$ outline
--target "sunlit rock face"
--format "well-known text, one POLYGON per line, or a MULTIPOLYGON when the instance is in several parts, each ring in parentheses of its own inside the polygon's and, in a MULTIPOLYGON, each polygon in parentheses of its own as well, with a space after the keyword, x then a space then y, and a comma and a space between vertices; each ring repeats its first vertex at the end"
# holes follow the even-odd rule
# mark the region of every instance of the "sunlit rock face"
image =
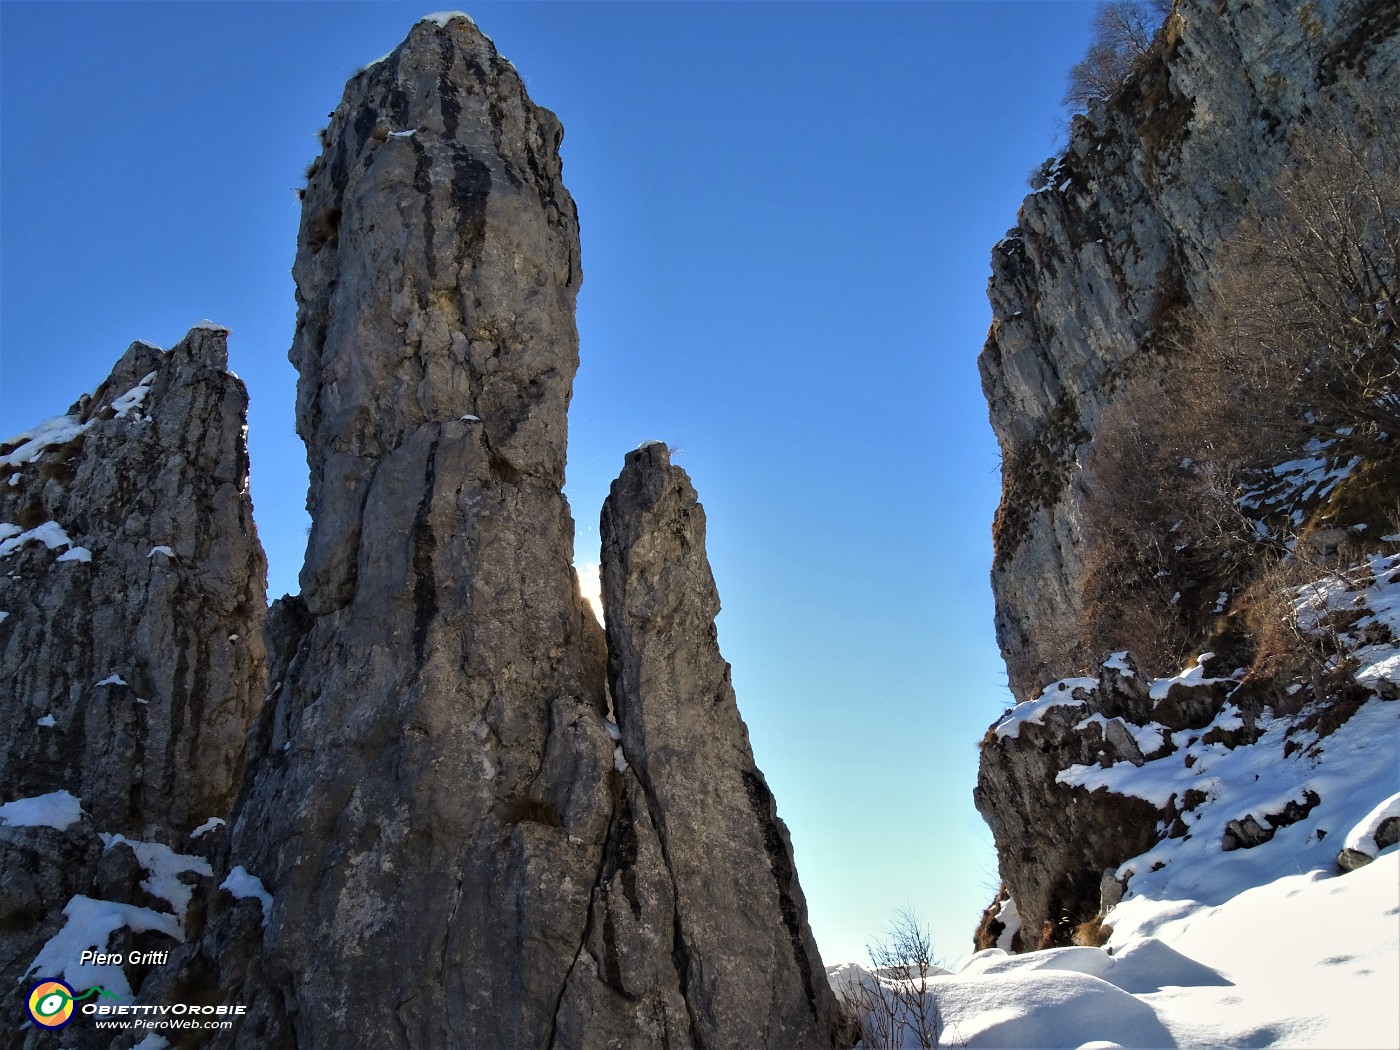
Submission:
POLYGON ((1083 552, 1081 462, 1105 406, 1129 375, 1150 362, 1193 317, 1213 286, 1215 257, 1233 227, 1291 162, 1287 133, 1326 96, 1343 112, 1358 99, 1393 92, 1400 55, 1400 21, 1390 3, 1254 4, 1180 0, 1165 24, 1161 45, 1145 68, 1110 99, 1074 120, 1067 149, 1044 173, 1045 187, 1025 198, 1014 227, 993 250, 989 294, 994 320, 978 362, 992 422, 1003 452, 1003 495, 994 530, 996 553, 992 574, 998 635, 1015 698, 1032 698, 1046 682, 1079 672, 1107 654, 1085 646, 1080 635, 1083 552))
MULTIPOLYGON (((1220 256, 1241 220, 1264 211, 1279 177, 1297 163, 1290 131, 1320 111, 1355 125, 1368 100, 1394 98, 1400 86, 1400 14, 1391 3, 1254 4, 1177 0, 1148 58, 1116 93, 1074 120, 1066 150, 1040 172, 1012 230, 993 249, 989 292, 994 318, 979 363, 992 423, 1003 451, 1003 494, 994 529, 996 626, 1017 708, 983 740, 976 800, 996 839, 1002 880, 1022 922, 1016 948, 1069 944, 1077 925, 1099 917, 1123 887, 1104 883, 1104 874, 1162 840, 1185 837, 1205 794, 1187 790, 1161 797, 1085 787, 1068 771, 1103 766, 1190 767, 1197 757, 1176 748, 1248 745, 1264 731, 1266 704, 1298 710, 1306 698, 1338 706, 1334 721, 1344 721, 1368 691, 1349 681, 1331 692, 1255 673, 1248 702, 1235 690, 1245 672, 1221 655, 1208 674, 1152 697, 1131 660, 1085 628, 1086 510, 1095 496, 1083 479, 1100 419, 1129 378, 1170 368, 1171 354, 1226 275, 1220 256), (1156 732, 1166 753, 1151 755, 1141 740, 1156 732)), ((1224 849, 1250 848, 1299 816, 1263 809, 1225 835, 1224 849)), ((1209 624, 1225 605, 1212 588, 1196 618, 1209 624)), ((1097 581, 1098 593, 1112 595, 1114 581, 1097 581)))

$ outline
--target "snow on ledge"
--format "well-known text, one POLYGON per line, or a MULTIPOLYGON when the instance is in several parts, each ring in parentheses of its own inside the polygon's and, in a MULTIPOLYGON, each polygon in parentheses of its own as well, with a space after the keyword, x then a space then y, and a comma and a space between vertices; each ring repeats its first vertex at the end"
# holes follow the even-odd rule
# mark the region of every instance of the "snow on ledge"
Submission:
POLYGON ((140 380, 138 384, 123 394, 112 400, 111 406, 115 413, 116 418, 124 418, 132 409, 141 407, 150 390, 150 385, 159 373, 152 371, 140 380))
POLYGON ((1044 688, 1038 698, 1020 704, 1010 710, 995 728, 995 736, 999 739, 1016 739, 1023 724, 1042 724, 1046 713, 1052 708, 1064 706, 1086 707, 1089 702, 1083 695, 1075 695, 1081 691, 1095 691, 1099 685, 1099 679, 1091 677, 1061 679, 1044 688))
POLYGON ((1206 652, 1199 655, 1194 666, 1181 672, 1174 677, 1156 679, 1151 683, 1149 696, 1154 702, 1166 699, 1172 687, 1177 685, 1188 686, 1201 686, 1232 682, 1233 678, 1206 677, 1204 663, 1216 655, 1211 652, 1206 652))
POLYGON ((1375 835, 1383 823, 1393 818, 1400 819, 1400 793, 1396 793, 1385 799, 1375 807, 1353 827, 1344 840, 1343 848, 1353 850, 1374 858, 1377 854, 1375 835))
POLYGON ((51 418, 5 441, 3 445, 18 445, 14 450, 0 457, 0 466, 18 467, 35 461, 49 447, 66 444, 82 434, 92 425, 92 421, 84 423, 75 415, 64 415, 51 418))
POLYGON ((446 28, 450 22, 459 19, 464 20, 474 27, 476 23, 467 13, 460 11, 445 11, 428 14, 419 19, 420 22, 431 22, 441 28, 446 28))
POLYGON ((193 839, 197 838, 218 828, 225 825, 225 819, 215 816, 209 818, 202 824, 191 832, 189 837, 193 839))
POLYGON ((182 873, 191 872, 204 877, 212 877, 213 871, 208 861, 200 856, 179 854, 166 845, 155 842, 136 841, 119 834, 99 833, 106 853, 119 845, 127 845, 148 876, 141 884, 141 888, 153 896, 165 900, 171 907, 178 921, 182 924, 195 888, 179 878, 182 873))
POLYGON ((19 799, 0 805, 0 825, 19 827, 48 827, 62 831, 79 821, 82 816, 80 800, 65 789, 38 796, 19 799))
POLYGON ((273 900, 272 895, 267 891, 259 878, 249 873, 241 864, 234 867, 219 888, 227 891, 237 899, 257 899, 261 904, 263 916, 262 925, 266 927, 269 921, 273 900))
POLYGON ((1144 756, 1150 755, 1162 748, 1171 732, 1165 725, 1153 721, 1144 726, 1130 722, 1121 717, 1109 718, 1101 713, 1094 713, 1079 722, 1073 727, 1075 731, 1083 731, 1093 724, 1099 725, 1101 733, 1107 736, 1109 723, 1116 722, 1131 736, 1135 744, 1144 756))
POLYGON ((1106 670, 1116 670, 1124 677, 1135 677, 1135 671, 1128 662, 1129 652, 1125 650, 1112 653, 1102 666, 1106 670))
POLYGON ((27 531, 22 531, 19 526, 9 523, 0 523, 0 558, 9 556, 29 542, 42 542, 49 551, 62 547, 73 547, 73 543, 64 530, 57 522, 47 521, 27 531))
POLYGON ((67 923, 45 943, 26 971, 26 975, 59 976, 77 991, 99 986, 121 997, 131 996, 131 989, 120 967, 80 962, 82 951, 95 948, 104 952, 112 934, 125 926, 136 933, 159 932, 178 942, 183 942, 183 934, 174 916, 135 906, 77 895, 70 899, 63 911, 67 923))

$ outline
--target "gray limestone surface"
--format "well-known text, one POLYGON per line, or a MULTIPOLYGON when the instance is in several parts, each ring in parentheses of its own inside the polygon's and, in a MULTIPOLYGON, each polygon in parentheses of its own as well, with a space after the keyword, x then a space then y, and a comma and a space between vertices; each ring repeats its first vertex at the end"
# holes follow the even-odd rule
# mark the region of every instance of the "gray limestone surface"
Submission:
POLYGON ((1014 228, 994 247, 988 293, 994 317, 978 365, 1003 459, 1003 497, 994 528, 996 627, 1014 696, 1031 699, 1046 682, 1078 672, 1107 653, 1084 650, 1079 631, 1083 566, 1081 465, 1105 406, 1135 369, 1150 368, 1210 293, 1214 260, 1234 228, 1291 161, 1288 131, 1326 99, 1341 113, 1374 93, 1394 93, 1400 72, 1400 17, 1392 0, 1295 5, 1179 0, 1166 22, 1162 49, 1125 89, 1073 120, 1067 149, 1047 167, 1045 186, 1024 199, 1014 228))
MULTIPOLYGON (((564 481, 566 413, 579 352, 573 310, 580 280, 577 212, 561 180, 559 121, 529 100, 519 76, 465 15, 422 19, 398 48, 351 79, 308 176, 295 263, 297 427, 307 446, 312 522, 300 593, 265 606, 265 565, 251 521, 241 384, 226 370, 225 331, 204 325, 168 354, 136 343, 96 394, 50 425, 0 449, 0 655, 14 730, 0 746, 3 802, 69 790, 85 811, 64 828, 0 821, 0 973, 16 982, 33 960, 63 970, 69 919, 109 950, 161 949, 169 961, 104 969, 102 979, 145 1009, 179 1003, 238 1010, 228 1031, 169 1034, 174 1045, 256 1048, 668 1048, 801 1050, 850 1044, 810 931, 787 831, 753 756, 714 633, 718 600, 704 551, 704 516, 688 480, 656 445, 630 455, 604 514, 606 634, 580 595, 564 481)), ((61 1039, 72 1050, 129 1049, 142 1035, 74 1025, 61 1039)), ((24 1046, 52 1050, 60 1037, 33 1029, 24 1046)))
MULTIPOLYGON (((190 855, 207 852, 210 842, 189 837, 210 818, 226 815, 239 786, 246 735, 262 697, 265 561, 253 524, 244 436, 247 398, 243 383, 227 370, 226 330, 202 324, 169 352, 134 342, 96 392, 81 399, 66 413, 0 446, 0 691, 11 727, 0 744, 0 803, 68 792, 81 805, 82 818, 64 829, 0 819, 0 974, 9 985, 19 983, 47 940, 65 926, 64 908, 75 895, 180 914, 174 904, 137 888, 143 876, 131 850, 98 833, 190 855)), ((127 944, 131 929, 116 931, 127 944)))
MULTIPOLYGON (((529 101, 518 74, 467 18, 419 21, 399 48, 352 79, 332 118, 306 190, 294 273, 299 310, 291 358, 298 368, 298 428, 307 443, 313 525, 302 579, 304 615, 286 616, 274 649, 290 653, 259 728, 251 778, 231 821, 232 859, 263 879, 275 896, 257 969, 281 1016, 262 1019, 298 1046, 546 1046, 560 989, 582 940, 611 804, 602 633, 581 599, 572 566, 572 520, 562 492, 566 410, 578 353, 573 309, 580 278, 575 209, 559 178, 559 123, 529 101)), ((244 1025, 241 1046, 269 1038, 244 1025)))
POLYGON ((686 473, 670 463, 667 447, 654 441, 629 454, 604 507, 601 524, 603 589, 608 628, 610 680, 624 754, 650 805, 663 859, 674 888, 676 952, 697 1045, 773 1047, 830 1045, 842 1036, 839 1013, 809 927, 786 827, 776 814, 773 796, 754 761, 730 679, 730 668, 719 653, 715 623, 720 603, 705 551, 705 515, 686 473))

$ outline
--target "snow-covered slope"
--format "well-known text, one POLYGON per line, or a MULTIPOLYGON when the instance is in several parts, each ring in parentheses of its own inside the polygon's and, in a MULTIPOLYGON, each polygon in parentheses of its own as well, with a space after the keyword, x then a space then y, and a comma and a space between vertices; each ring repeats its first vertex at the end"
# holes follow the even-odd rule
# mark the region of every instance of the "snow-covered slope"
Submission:
MULTIPOLYGON (((1082 733, 1095 728, 1104 741, 1132 740, 1138 753, 1114 762, 1067 763, 1054 780, 1073 787, 1078 804, 1102 806, 1105 795, 1141 800, 1164 813, 1154 846, 1122 863, 1104 885, 1120 902, 1106 901, 1102 923, 1112 931, 1103 947, 1066 947, 1012 956, 1002 948, 987 948, 928 980, 928 1011, 940 1017, 942 1045, 977 1047, 1400 1047, 1400 843, 1400 703, 1395 700, 1400 672, 1400 555, 1378 553, 1296 591, 1300 622, 1309 631, 1331 633, 1358 694, 1349 704, 1325 696, 1286 714, 1244 710, 1229 701, 1245 671, 1216 677, 1206 672, 1210 653, 1181 675, 1144 684, 1149 706, 1167 722, 1183 694, 1214 692, 1224 700, 1208 725, 1174 730, 1155 720, 1105 716, 1101 693, 1137 673, 1122 653, 1105 661, 1103 679, 1078 678, 1049 686, 1039 700, 1017 706, 994 730, 995 737, 1014 741, 1054 717, 1082 733)), ((827 971, 837 989, 875 980, 867 970, 849 965, 827 971)), ((1015 901, 1002 905, 1004 946, 1014 935, 1015 901)), ((910 1022, 893 1045, 922 1046, 910 1022)), ((887 999, 898 1000, 898 982, 885 978, 887 999)))
MULTIPOLYGON (((1392 1048, 1400 1044, 1400 1012, 1396 1011, 1395 989, 1400 986, 1399 847, 1391 847, 1374 863, 1341 876, 1315 872, 1287 875, 1242 891, 1213 907, 1199 900, 1137 897, 1121 903, 1111 916, 1118 926, 1107 948, 1071 947, 1014 956, 989 948, 960 962, 952 973, 930 977, 928 994, 942 1021, 941 1045, 951 1047, 1093 1048, 1244 1047, 1392 1048)), ((849 965, 829 969, 837 989, 854 979, 873 980, 865 970, 849 965)), ((911 1023, 898 1046, 921 1046, 911 1023)))

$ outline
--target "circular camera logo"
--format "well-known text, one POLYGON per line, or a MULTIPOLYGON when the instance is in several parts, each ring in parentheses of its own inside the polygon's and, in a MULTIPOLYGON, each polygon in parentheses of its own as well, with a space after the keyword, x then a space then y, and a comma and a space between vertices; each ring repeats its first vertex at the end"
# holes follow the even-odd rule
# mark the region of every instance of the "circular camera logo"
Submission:
POLYGON ((62 1028, 72 1020, 74 1012, 74 992, 63 980, 47 979, 38 983, 31 989, 27 1000, 30 1017, 33 1023, 39 1026, 52 1029, 62 1028))

